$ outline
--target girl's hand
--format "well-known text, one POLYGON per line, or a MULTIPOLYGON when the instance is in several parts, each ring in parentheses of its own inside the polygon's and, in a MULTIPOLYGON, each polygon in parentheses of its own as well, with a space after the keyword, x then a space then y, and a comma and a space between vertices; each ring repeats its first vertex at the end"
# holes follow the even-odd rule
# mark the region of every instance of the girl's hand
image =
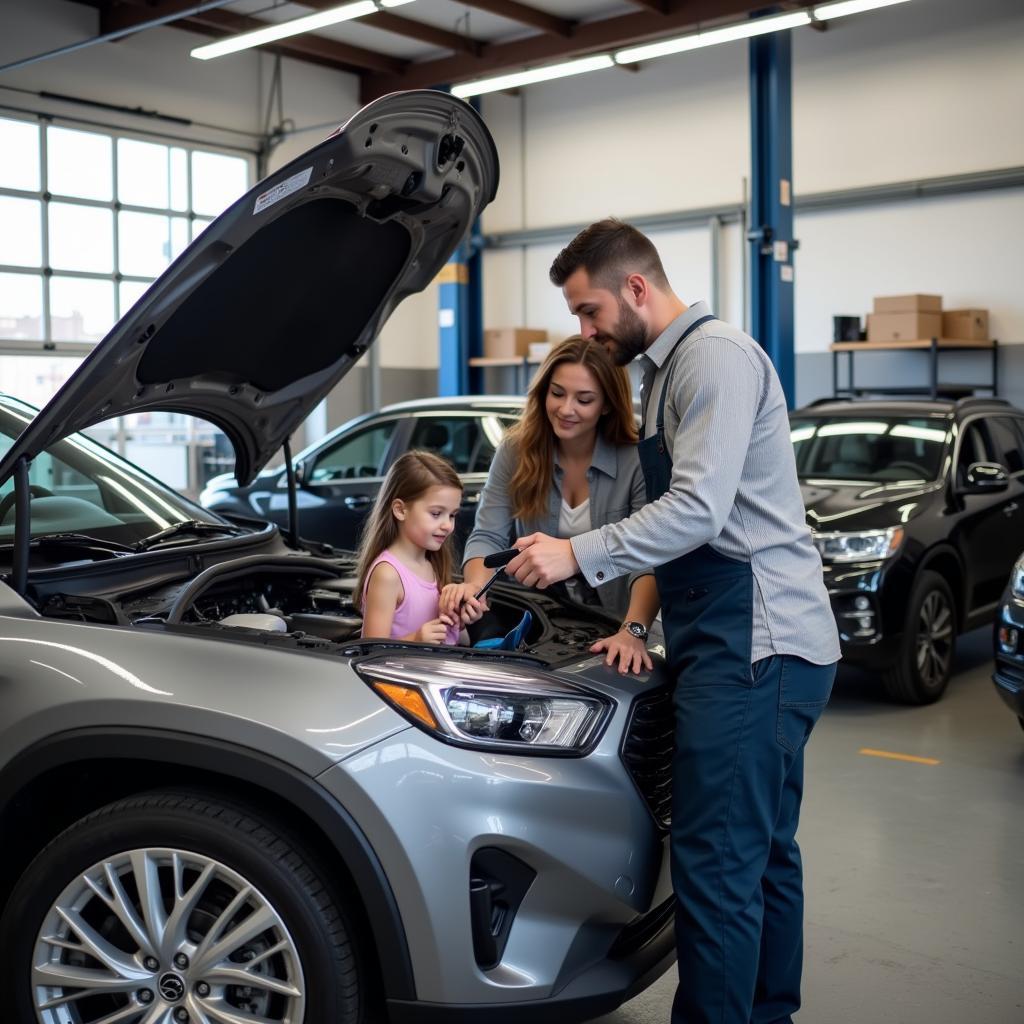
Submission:
POLYGON ((419 642, 437 644, 443 644, 447 638, 448 628, 454 624, 454 620, 446 615, 442 615, 425 623, 414 634, 413 639, 419 642))
POLYGON ((645 642, 634 636, 625 629, 621 630, 612 636, 601 639, 590 648, 591 653, 607 652, 604 664, 611 666, 619 659, 619 673, 624 674, 631 672, 639 674, 642 668, 653 669, 653 664, 645 642))
POLYGON ((463 625, 467 625, 478 621, 488 609, 486 598, 479 598, 472 596, 467 598, 461 606, 460 618, 463 625))

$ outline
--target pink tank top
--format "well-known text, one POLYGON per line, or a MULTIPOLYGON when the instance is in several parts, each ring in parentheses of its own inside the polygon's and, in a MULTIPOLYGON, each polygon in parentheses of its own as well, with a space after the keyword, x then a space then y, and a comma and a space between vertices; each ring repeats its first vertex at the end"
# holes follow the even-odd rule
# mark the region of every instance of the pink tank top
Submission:
MULTIPOLYGON (((405 595, 396 609, 391 630, 391 637, 396 639, 414 633, 425 623, 439 616, 439 589, 436 582, 429 582, 419 577, 389 551, 385 550, 371 564, 362 596, 364 608, 370 578, 376 566, 385 561, 399 573, 405 595)), ((445 644, 458 645, 460 626, 456 624, 447 628, 445 644)))

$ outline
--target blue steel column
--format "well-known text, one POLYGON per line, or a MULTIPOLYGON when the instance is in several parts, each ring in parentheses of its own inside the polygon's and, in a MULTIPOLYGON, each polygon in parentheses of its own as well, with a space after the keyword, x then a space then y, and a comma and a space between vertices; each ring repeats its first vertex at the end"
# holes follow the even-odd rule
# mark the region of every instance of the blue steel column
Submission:
POLYGON ((455 396, 468 393, 468 372, 469 274, 467 264, 467 246, 464 242, 454 253, 438 277, 439 287, 439 352, 438 395, 443 396, 455 396))
POLYGON ((795 395, 793 227, 791 80, 791 42, 789 30, 752 38, 749 44, 751 126, 752 138, 752 201, 749 239, 751 243, 751 333, 769 355, 779 375, 789 408, 793 408, 795 395))
MULTIPOLYGON (((483 333, 482 268, 483 235, 477 219, 473 224, 469 239, 459 246, 439 276, 439 369, 438 396, 456 396, 482 392, 482 368, 469 366, 469 359, 482 355, 483 333)), ((479 97, 469 100, 474 109, 480 112, 479 97)))

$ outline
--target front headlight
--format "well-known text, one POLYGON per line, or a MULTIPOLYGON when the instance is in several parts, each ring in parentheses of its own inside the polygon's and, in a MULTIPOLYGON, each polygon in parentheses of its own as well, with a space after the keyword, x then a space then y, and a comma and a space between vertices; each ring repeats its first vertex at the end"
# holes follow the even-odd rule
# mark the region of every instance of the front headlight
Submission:
POLYGON ((897 553, 904 539, 904 527, 896 526, 887 529, 849 532, 813 532, 813 537, 823 561, 832 562, 851 562, 881 560, 891 557, 897 553))
POLYGON ((544 672, 516 664, 497 665, 471 659, 440 659, 424 655, 391 654, 358 662, 355 670, 378 694, 413 723, 448 743, 480 749, 496 749, 546 755, 583 755, 593 746, 613 707, 613 701, 544 672))
POLYGON ((1013 595, 1018 598, 1024 599, 1024 556, 1018 559, 1013 568, 1011 575, 1011 590, 1013 595))

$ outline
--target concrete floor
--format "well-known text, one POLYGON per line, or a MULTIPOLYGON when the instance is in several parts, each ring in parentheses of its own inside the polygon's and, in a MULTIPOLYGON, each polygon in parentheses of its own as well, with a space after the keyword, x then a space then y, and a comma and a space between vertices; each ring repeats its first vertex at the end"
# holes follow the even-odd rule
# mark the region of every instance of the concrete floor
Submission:
MULTIPOLYGON (((944 698, 930 707, 908 708, 887 703, 872 676, 841 668, 831 702, 810 740, 801 828, 798 835, 804 855, 806 891, 806 943, 803 1009, 796 1019, 799 1024, 1024 1024, 1024 733, 991 686, 991 630, 982 629, 959 639, 955 675, 944 698), (938 766, 885 759, 858 753, 863 748, 937 759, 938 766)), ((667 1024, 674 983, 672 972, 600 1024, 667 1024)))

